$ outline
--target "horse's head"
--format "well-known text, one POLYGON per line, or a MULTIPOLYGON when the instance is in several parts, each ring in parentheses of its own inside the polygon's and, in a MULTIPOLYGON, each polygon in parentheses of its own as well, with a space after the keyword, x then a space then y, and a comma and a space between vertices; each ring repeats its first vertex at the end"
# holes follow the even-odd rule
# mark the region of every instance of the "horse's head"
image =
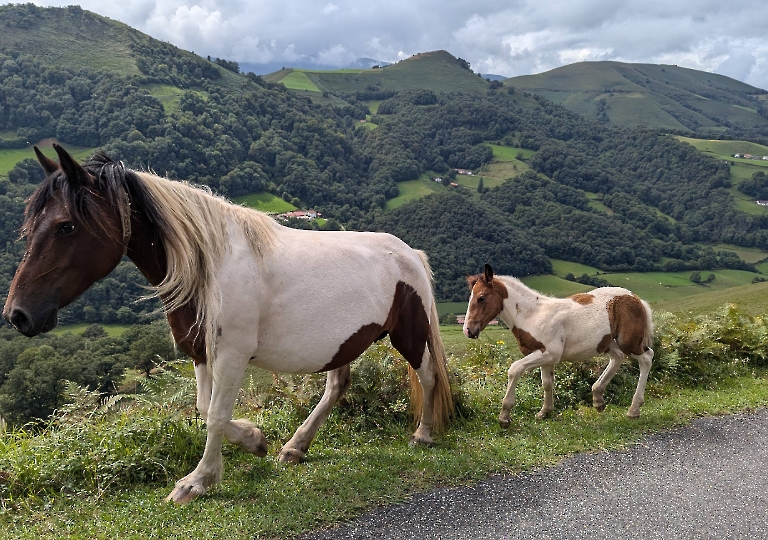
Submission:
POLYGON ((489 322, 502 312, 504 299, 508 297, 507 287, 494 277, 493 269, 489 264, 485 264, 484 273, 467 277, 471 292, 463 330, 465 335, 470 338, 476 339, 489 322))
POLYGON ((27 337, 52 330, 57 324, 57 312, 85 291, 96 281, 107 275, 119 262, 124 252, 126 237, 125 217, 128 210, 114 207, 114 195, 105 192, 104 183, 78 163, 59 145, 53 145, 59 157, 59 163, 49 159, 35 147, 36 156, 46 173, 46 178, 27 202, 22 233, 27 239, 26 250, 14 277, 3 311, 3 317, 27 337))

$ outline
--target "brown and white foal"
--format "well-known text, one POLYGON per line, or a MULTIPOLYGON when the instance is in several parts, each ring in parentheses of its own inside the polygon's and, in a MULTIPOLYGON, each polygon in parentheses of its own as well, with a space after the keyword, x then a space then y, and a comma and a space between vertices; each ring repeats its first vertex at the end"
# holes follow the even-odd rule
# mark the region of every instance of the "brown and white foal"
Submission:
POLYGON ((648 375, 653 360, 653 330, 651 309, 648 304, 626 289, 617 287, 603 287, 562 299, 545 296, 529 288, 516 278, 509 276, 494 276, 492 267, 486 263, 484 273, 468 278, 471 293, 463 329, 467 337, 475 339, 494 317, 499 316, 510 328, 524 357, 512 363, 508 371, 508 386, 499 417, 501 427, 509 427, 510 413, 515 401, 515 389, 518 379, 529 370, 540 367, 544 394, 544 403, 536 418, 542 419, 553 409, 554 366, 560 362, 584 360, 606 352, 610 359, 607 367, 592 387, 594 407, 601 412, 605 407, 603 395, 606 387, 619 368, 626 354, 638 360, 640 372, 637 388, 627 415, 631 418, 639 417, 648 375))

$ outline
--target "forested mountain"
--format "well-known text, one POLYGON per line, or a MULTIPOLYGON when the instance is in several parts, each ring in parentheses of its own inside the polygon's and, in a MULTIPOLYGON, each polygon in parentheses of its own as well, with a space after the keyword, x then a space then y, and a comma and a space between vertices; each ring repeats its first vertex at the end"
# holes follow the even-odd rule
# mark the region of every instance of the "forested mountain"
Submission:
MULTIPOLYGON (((52 138, 75 147, 101 148, 135 168, 147 167, 165 175, 204 184, 229 197, 267 191, 303 207, 314 207, 348 228, 392 231, 432 256, 440 299, 465 297, 463 275, 475 272, 483 262, 496 262, 502 272, 520 274, 549 272, 548 256, 583 262, 608 270, 749 267, 732 254, 714 252, 696 242, 723 242, 768 248, 766 219, 740 213, 733 204, 728 166, 701 154, 656 130, 623 128, 577 115, 543 97, 476 76, 466 62, 443 51, 418 55, 391 66, 354 73, 311 74, 326 95, 327 106, 254 75, 242 76, 236 63, 220 59, 207 60, 77 7, 44 9, 29 4, 0 6, 0 145, 9 148, 52 138), (494 159, 490 143, 533 151, 528 172, 481 194, 461 187, 385 212, 386 201, 400 195, 399 183, 427 174, 451 176, 455 169, 476 169, 494 159), (608 212, 589 203, 597 198, 608 212)), ((146 319, 155 306, 127 302, 141 293, 141 277, 127 264, 63 314, 70 321, 133 322, 146 319)), ((34 161, 18 163, 0 183, 0 223, 7 250, 0 257, 0 287, 6 291, 22 246, 13 241, 25 198, 40 178, 34 161)), ((749 104, 758 91, 735 81, 728 84, 716 78, 709 100, 729 94, 749 104)))
POLYGON ((670 65, 637 64, 607 61, 603 62, 581 62, 554 69, 540 74, 521 76, 505 79, 504 84, 537 94, 580 114, 620 126, 632 128, 642 126, 649 128, 686 132, 690 131, 712 136, 723 135, 724 128, 732 136, 768 136, 768 92, 724 76, 670 65))

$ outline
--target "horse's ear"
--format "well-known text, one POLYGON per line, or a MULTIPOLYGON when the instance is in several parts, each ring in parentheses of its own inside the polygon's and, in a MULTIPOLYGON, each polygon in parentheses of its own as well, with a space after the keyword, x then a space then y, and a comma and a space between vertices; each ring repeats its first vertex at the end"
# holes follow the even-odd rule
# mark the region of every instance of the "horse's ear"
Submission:
POLYGON ((33 148, 37 158, 42 167, 47 175, 51 174, 59 169, 59 165, 54 161, 49 158, 42 153, 36 145, 33 148))
POLYGON ((70 182, 77 183, 84 185, 91 182, 91 175, 69 155, 65 149, 59 145, 54 143, 52 148, 58 153, 61 168, 70 182))
POLYGON ((493 279, 494 273, 492 267, 488 264, 486 263, 484 267, 484 278, 487 283, 490 283, 493 279))

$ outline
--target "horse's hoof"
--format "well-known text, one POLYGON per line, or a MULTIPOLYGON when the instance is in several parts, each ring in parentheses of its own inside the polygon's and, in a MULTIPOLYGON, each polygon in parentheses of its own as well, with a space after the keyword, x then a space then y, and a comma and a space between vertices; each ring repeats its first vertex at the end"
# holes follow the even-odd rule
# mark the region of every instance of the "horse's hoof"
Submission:
POLYGON ((638 419, 640 416, 640 411, 635 411, 629 410, 627 414, 627 417, 631 419, 638 419))
POLYGON ((279 462, 287 464, 292 464, 294 465, 299 464, 305 459, 306 455, 305 453, 297 449, 293 448, 283 448, 280 453, 278 458, 279 462))
POLYGON ((509 427, 511 422, 510 419, 501 419, 501 417, 498 421, 501 428, 506 429, 509 427))
POLYGON ((240 441, 239 446, 245 451, 251 453, 259 457, 263 457, 267 455, 267 446, 266 439, 260 429, 254 428, 240 441))
POLYGON ((537 420, 541 420, 546 419, 549 414, 552 411, 546 410, 542 410, 537 413, 536 413, 535 417, 537 420))
POLYGON ((410 440, 408 444, 409 447, 422 446, 430 446, 433 444, 433 440, 429 437, 419 436, 413 435, 410 440))
POLYGON ((593 405, 596 410, 601 413, 605 410, 606 406, 605 403, 600 403, 602 404, 595 404, 593 405))
POLYGON ((206 488, 201 485, 192 483, 186 484, 183 482, 178 482, 174 489, 165 499, 166 502, 170 501, 179 504, 186 504, 198 497, 206 493, 206 488))

